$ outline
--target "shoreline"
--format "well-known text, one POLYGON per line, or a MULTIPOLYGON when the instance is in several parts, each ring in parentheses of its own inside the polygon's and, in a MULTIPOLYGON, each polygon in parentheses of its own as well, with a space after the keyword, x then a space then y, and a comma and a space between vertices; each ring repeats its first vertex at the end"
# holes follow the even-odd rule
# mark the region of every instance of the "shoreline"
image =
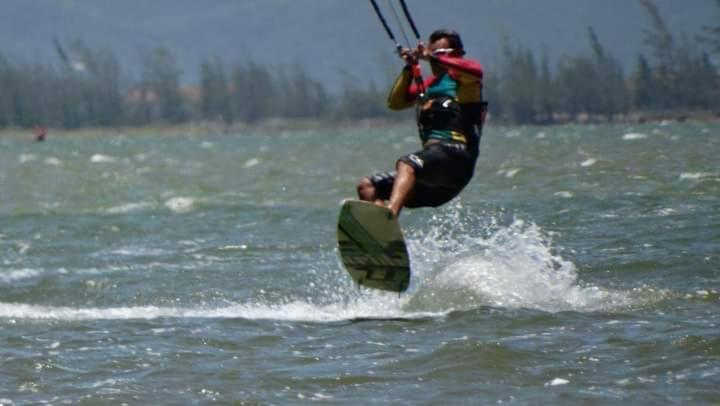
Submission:
POLYGON ((659 122, 676 122, 680 123, 689 121, 696 122, 720 122, 720 111, 692 110, 677 110, 673 111, 635 111, 616 115, 611 120, 605 116, 595 115, 591 115, 583 113, 578 115, 575 119, 570 119, 560 114, 556 121, 549 123, 549 125, 563 124, 567 123, 572 124, 639 124, 659 122))
MULTIPOLYGON (((159 124, 134 127, 90 127, 73 129, 47 128, 48 138, 59 137, 70 135, 91 137, 112 134, 118 135, 135 136, 154 134, 154 135, 173 136, 182 135, 187 136, 208 135, 231 136, 240 136, 248 134, 298 132, 314 130, 336 130, 341 131, 348 130, 382 128, 400 128, 408 126, 412 122, 400 117, 396 119, 369 119, 336 121, 332 120, 306 119, 285 119, 277 118, 265 120, 254 124, 236 123, 228 126, 218 122, 191 122, 174 125, 165 125, 159 124)), ((0 138, 13 137, 34 138, 33 128, 26 128, 12 127, 10 128, 0 128, 0 138)))
MULTIPOLYGON (((218 135, 237 136, 269 132, 298 132, 314 130, 329 131, 333 130, 382 129, 402 128, 412 125, 412 117, 399 116, 395 118, 380 118, 348 120, 295 119, 275 118, 252 124, 242 123, 234 123, 230 125, 214 122, 192 122, 176 125, 163 125, 159 124, 135 127, 92 127, 72 129, 48 128, 48 134, 52 137, 61 137, 66 135, 85 136, 104 136, 109 134, 133 136, 150 134, 195 136, 200 135, 218 135)), ((691 122, 706 123, 720 123, 720 112, 702 111, 667 111, 665 112, 633 112, 616 116, 610 119, 604 116, 593 116, 582 113, 573 119, 563 115, 556 115, 553 120, 545 123, 533 123, 519 124, 489 116, 486 125, 508 127, 535 126, 539 127, 569 125, 622 124, 679 123, 691 122)), ((32 128, 0 128, 0 138, 14 137, 34 138, 32 128)))

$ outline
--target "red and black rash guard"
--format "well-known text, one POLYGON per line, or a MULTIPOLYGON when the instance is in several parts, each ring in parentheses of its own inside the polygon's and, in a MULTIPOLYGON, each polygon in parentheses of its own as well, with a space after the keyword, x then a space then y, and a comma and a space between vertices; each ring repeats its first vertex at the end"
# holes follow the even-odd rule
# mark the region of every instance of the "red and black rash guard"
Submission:
MULTIPOLYGON (((419 122, 421 140, 425 143, 431 139, 465 144, 472 153, 477 154, 486 105, 482 100, 483 66, 475 60, 449 56, 438 56, 433 59, 448 68, 447 72, 439 76, 432 75, 423 82, 427 99, 420 107, 419 122), (453 113, 453 103, 457 103, 457 111, 453 113)), ((418 85, 413 82, 411 69, 406 67, 396 80, 389 94, 387 104, 390 109, 399 110, 412 107, 417 100, 419 93, 418 85)))

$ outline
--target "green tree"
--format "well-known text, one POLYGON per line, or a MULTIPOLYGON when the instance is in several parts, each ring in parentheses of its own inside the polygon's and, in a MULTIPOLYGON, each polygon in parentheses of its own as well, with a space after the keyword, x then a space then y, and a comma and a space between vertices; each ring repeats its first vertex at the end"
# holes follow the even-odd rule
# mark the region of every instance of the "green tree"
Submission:
POLYGON ((644 30, 644 44, 650 48, 651 53, 654 57, 654 64, 653 68, 655 79, 656 90, 655 95, 655 106, 662 108, 673 108, 676 104, 677 94, 676 79, 678 74, 674 58, 675 56, 675 41, 673 36, 655 4, 650 0, 639 0, 641 4, 646 10, 651 20, 652 30, 644 30))
POLYGON ((513 46, 508 39, 504 37, 502 46, 503 60, 500 90, 505 110, 511 120, 523 123, 536 123, 538 112, 538 97, 540 89, 540 78, 535 58, 530 50, 513 46))
POLYGON ((651 48, 651 50, 660 69, 670 69, 673 65, 674 40, 673 36, 655 4, 650 0, 639 0, 641 4, 645 9, 651 19, 652 30, 644 30, 644 43, 651 48))
MULTIPOLYGON (((504 101, 501 90, 502 84, 502 79, 499 75, 491 76, 486 75, 483 81, 483 98, 489 102, 488 113, 494 117, 502 117, 507 116, 505 109, 504 101)), ((499 72, 499 69, 493 69, 493 71, 499 72)))
POLYGON ((554 114, 557 103, 557 95, 556 88, 550 67, 550 60, 546 49, 544 49, 541 57, 540 68, 540 72, 538 80, 538 94, 536 98, 536 110, 538 113, 538 121, 541 123, 550 123, 554 121, 554 114))
MULTIPOLYGON (((697 36, 699 42, 710 46, 710 52, 717 54, 720 54, 720 24, 715 26, 703 26, 702 31, 703 33, 697 36)), ((720 0, 715 0, 716 4, 720 9, 720 0)))
POLYGON ((14 71, 13 67, 7 59, 0 52, 0 127, 6 127, 14 125, 14 118, 13 110, 15 93, 14 84, 14 71))
POLYGON ((559 103, 560 109, 574 118, 581 113, 593 113, 596 109, 597 86, 594 82, 596 74, 594 64, 591 58, 583 57, 564 57, 559 63, 556 83, 558 83, 559 103))
POLYGON ((650 109, 656 106, 656 85, 650 65, 644 55, 640 54, 637 60, 635 71, 631 78, 632 98, 634 107, 641 109, 650 109))
POLYGON ((73 58, 73 71, 66 72, 66 80, 74 74, 80 76, 80 82, 81 96, 75 101, 82 104, 86 115, 83 121, 82 125, 101 126, 118 125, 123 118, 123 102, 120 87, 120 66, 113 52, 109 49, 94 50, 85 45, 81 40, 75 40, 69 47, 70 54, 73 58))
POLYGON ((322 83, 311 78, 301 66, 295 65, 288 71, 284 71, 275 78, 279 84, 278 91, 282 94, 283 106, 282 111, 284 116, 295 118, 317 118, 323 116, 327 111, 329 103, 329 97, 322 83))
POLYGON ((716 101, 720 95, 720 83, 716 69, 712 64, 708 55, 695 49, 691 44, 686 42, 684 46, 678 48, 676 59, 678 66, 678 71, 682 73, 677 75, 676 82, 677 95, 675 102, 678 107, 707 109, 719 105, 716 101))
POLYGON ((628 107, 628 98, 622 66, 618 61, 603 48, 593 28, 588 26, 588 33, 589 39, 593 53, 595 66, 593 82, 596 86, 595 92, 596 102, 593 106, 592 113, 605 115, 608 119, 612 119, 613 115, 626 112, 628 107))
POLYGON ((188 114, 180 93, 179 82, 181 72, 173 55, 166 48, 156 48, 142 55, 142 77, 141 86, 145 93, 144 102, 150 104, 151 119, 172 123, 179 123, 187 120, 188 114))
POLYGON ((273 116, 280 116, 277 106, 283 96, 276 91, 275 83, 273 77, 268 69, 254 62, 251 61, 244 64, 236 64, 232 70, 231 79, 231 85, 232 91, 230 95, 234 116, 247 123, 255 123, 263 119, 273 116))
POLYGON ((344 81, 343 88, 334 112, 334 117, 342 119, 364 119, 388 116, 392 113, 386 108, 386 92, 379 90, 375 82, 372 81, 364 88, 359 85, 357 80, 351 76, 346 74, 344 81))
POLYGON ((211 60, 203 62, 201 66, 201 113, 203 118, 211 120, 221 120, 228 125, 233 122, 233 117, 230 103, 229 84, 225 68, 223 63, 218 57, 213 57, 211 60))

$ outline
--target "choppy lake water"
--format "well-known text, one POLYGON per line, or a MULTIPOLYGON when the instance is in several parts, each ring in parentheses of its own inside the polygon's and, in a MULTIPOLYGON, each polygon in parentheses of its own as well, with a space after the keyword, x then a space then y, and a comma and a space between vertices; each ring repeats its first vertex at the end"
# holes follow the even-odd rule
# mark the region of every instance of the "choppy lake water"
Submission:
POLYGON ((407 295, 358 290, 340 266, 335 245, 335 224, 341 200, 353 196, 358 177, 391 167, 396 157, 419 147, 414 129, 371 129, 162 136, 57 136, 37 145, 28 138, 0 137, 0 404, 202 404, 211 402, 277 404, 317 401, 322 403, 509 404, 718 404, 720 395, 720 124, 658 124, 511 128, 488 126, 476 175, 462 196, 441 209, 406 210, 400 220, 408 238, 414 275, 407 295))

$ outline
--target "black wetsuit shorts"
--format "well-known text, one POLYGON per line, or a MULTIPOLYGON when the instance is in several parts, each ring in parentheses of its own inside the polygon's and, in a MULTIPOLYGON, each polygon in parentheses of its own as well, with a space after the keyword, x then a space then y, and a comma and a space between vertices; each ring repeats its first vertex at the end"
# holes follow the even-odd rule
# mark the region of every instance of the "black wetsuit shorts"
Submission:
MULTIPOLYGON (((415 170, 416 182, 406 206, 410 208, 425 207, 437 207, 447 202, 459 194, 472 178, 474 172, 477 155, 469 152, 463 144, 447 143, 442 142, 429 144, 420 151, 401 157, 397 160, 408 164, 415 170)), ((396 175, 396 171, 378 173, 372 176, 370 180, 376 189, 376 193, 379 198, 386 200, 390 198, 396 175)))

